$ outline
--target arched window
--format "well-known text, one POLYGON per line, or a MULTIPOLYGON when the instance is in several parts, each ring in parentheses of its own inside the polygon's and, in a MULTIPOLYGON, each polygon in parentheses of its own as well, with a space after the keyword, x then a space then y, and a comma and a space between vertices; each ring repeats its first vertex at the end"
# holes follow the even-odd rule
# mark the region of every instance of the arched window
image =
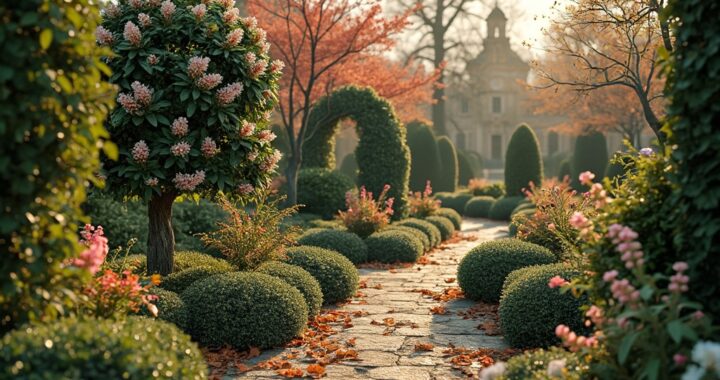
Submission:
POLYGON ((494 29, 494 33, 493 34, 495 38, 499 38, 500 34, 499 27, 496 26, 494 29))

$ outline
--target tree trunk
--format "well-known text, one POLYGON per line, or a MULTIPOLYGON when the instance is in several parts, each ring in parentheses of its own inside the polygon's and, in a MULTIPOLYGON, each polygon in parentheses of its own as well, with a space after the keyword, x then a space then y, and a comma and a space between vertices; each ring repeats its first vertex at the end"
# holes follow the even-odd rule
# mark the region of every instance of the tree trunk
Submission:
POLYGON ((643 110, 644 116, 648 124, 655 134, 661 146, 664 145, 666 138, 665 134, 661 131, 662 125, 660 121, 655 114, 648 100, 642 96, 639 96, 640 100, 643 110))
MULTIPOLYGON (((435 132, 438 136, 447 135, 446 120, 446 108, 444 82, 444 70, 442 70, 433 91, 432 119, 435 132)), ((438 10, 433 28, 433 41, 434 55, 433 60, 434 68, 438 69, 444 64, 446 51, 444 46, 445 42, 444 9, 443 0, 437 0, 437 10, 438 10)))
POLYGON ((288 205, 296 205, 297 203, 298 190, 297 185, 298 174, 300 169, 301 164, 299 159, 296 159, 297 155, 293 155, 288 161, 288 165, 286 169, 287 189, 287 197, 286 201, 288 205))
POLYGON ((445 118, 446 112, 445 93, 444 87, 444 82, 442 76, 438 80, 438 86, 434 89, 433 94, 432 117, 434 129, 437 136, 447 135, 446 122, 445 118))
POLYGON ((147 247, 147 268, 148 274, 160 274, 164 276, 173 272, 173 256, 175 248, 175 243, 174 234, 172 226, 172 207, 176 194, 172 192, 159 195, 153 195, 149 203, 148 208, 149 225, 147 247))

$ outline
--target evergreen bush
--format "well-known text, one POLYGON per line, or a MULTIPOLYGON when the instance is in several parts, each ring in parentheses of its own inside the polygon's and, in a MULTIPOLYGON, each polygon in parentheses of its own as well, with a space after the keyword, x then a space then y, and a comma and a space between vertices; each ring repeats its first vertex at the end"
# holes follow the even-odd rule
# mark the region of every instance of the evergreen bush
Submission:
POLYGON ((407 144, 410 150, 411 156, 411 166, 409 187, 411 191, 423 191, 427 182, 430 181, 434 184, 439 177, 440 167, 441 163, 437 143, 433 132, 430 126, 422 122, 414 121, 406 125, 407 133, 407 144))
POLYGON ((179 272, 175 272, 163 278, 159 286, 164 289, 180 294, 195 282, 218 274, 231 272, 230 268, 207 266, 196 266, 179 272))
POLYGON ((428 237, 425 233, 420 230, 408 226, 404 226, 393 224, 382 230, 382 232, 389 231, 395 231, 395 230, 409 233, 421 242, 423 247, 423 251, 426 252, 433 248, 428 237))
POLYGON ((512 212, 514 211, 516 207, 526 199, 520 196, 515 196, 509 197, 508 196, 497 199, 491 208, 488 215, 490 219, 497 220, 506 221, 510 221, 512 212))
POLYGON ((529 183, 531 182, 538 186, 541 185, 543 178, 543 167, 539 144, 537 137, 532 129, 525 124, 521 124, 515 131, 512 136, 508 145, 505 158, 505 186, 507 196, 520 196, 523 194, 522 190, 529 187, 529 183))
POLYGON ((431 216, 424 219, 424 220, 433 224, 440 231, 441 235, 441 240, 445 241, 452 237, 455 231, 455 227, 450 219, 440 216, 431 216))
POLYGON ((459 179, 458 159, 455 147, 451 140, 447 136, 442 136, 437 139, 437 143, 440 160, 440 169, 437 180, 433 184, 437 192, 455 192, 459 179))
POLYGON ((307 168, 300 170, 298 177, 298 193, 297 203, 304 205, 300 211, 321 215, 324 219, 330 219, 340 211, 346 210, 345 196, 347 192, 352 190, 355 186, 354 181, 342 173, 323 168, 307 168))
POLYGON ((462 215, 453 209, 449 208, 441 208, 436 211, 435 215, 444 217, 450 220, 453 224, 456 230, 460 230, 462 223, 462 215))
POLYGON ((368 249, 364 241, 357 235, 351 232, 328 229, 313 229, 305 232, 298 240, 298 244, 308 246, 314 246, 335 251, 341 254, 347 258, 354 264, 362 263, 367 261, 368 253, 368 249))
POLYGON ((476 178, 476 173, 472 164, 471 159, 467 153, 462 150, 457 150, 458 166, 458 178, 459 184, 467 184, 471 179, 476 178))
POLYGON ((601 133, 595 132, 584 135, 577 136, 571 167, 572 171, 571 178, 571 185, 577 190, 586 190, 586 187, 580 184, 579 179, 579 174, 586 171, 589 171, 595 174, 597 179, 600 179, 605 173, 609 158, 608 154, 606 137, 601 133))
POLYGON ((257 272, 267 274, 280 279, 299 290, 302 294, 308 308, 308 313, 309 317, 313 317, 319 313, 323 302, 322 290, 318 281, 308 272, 300 267, 275 261, 271 261, 263 264, 256 270, 257 272))
POLYGON ((340 254, 334 251, 317 247, 305 246, 296 246, 288 249, 286 262, 290 264, 299 266, 309 272, 319 283, 322 289, 324 304, 331 304, 346 300, 354 295, 359 285, 359 277, 358 272, 354 265, 346 258, 340 254))
POLYGON ((489 196, 475 196, 469 200, 464 211, 464 215, 471 217, 475 217, 488 218, 491 209, 496 201, 493 197, 489 196))
POLYGON ((420 219, 412 218, 408 218, 396 223, 393 225, 404 226, 414 228, 423 232, 427 236, 430 241, 431 246, 434 248, 442 242, 440 230, 431 223, 420 219))
POLYGON ((399 230, 385 230, 371 235, 365 240, 368 247, 368 260, 386 263, 394 263, 398 262, 409 263, 415 262, 423 253, 422 242, 411 233, 399 230))

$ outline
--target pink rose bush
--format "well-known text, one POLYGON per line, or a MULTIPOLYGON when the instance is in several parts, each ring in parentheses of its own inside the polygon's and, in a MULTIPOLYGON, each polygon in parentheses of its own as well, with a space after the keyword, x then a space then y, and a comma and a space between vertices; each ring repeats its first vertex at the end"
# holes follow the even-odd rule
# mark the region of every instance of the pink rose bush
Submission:
POLYGON ((433 198, 432 193, 431 181, 427 180, 424 192, 411 192, 409 196, 408 203, 410 211, 410 215, 413 217, 423 218, 434 214, 441 206, 441 202, 433 198))
POLYGON ((372 192, 368 192, 364 186, 360 188, 359 195, 352 192, 346 192, 346 202, 347 210, 339 212, 338 217, 343 223, 349 231, 357 234, 362 237, 366 237, 388 225, 394 212, 392 207, 394 202, 394 198, 387 198, 387 194, 390 189, 390 185, 385 185, 377 199, 374 199, 372 192))

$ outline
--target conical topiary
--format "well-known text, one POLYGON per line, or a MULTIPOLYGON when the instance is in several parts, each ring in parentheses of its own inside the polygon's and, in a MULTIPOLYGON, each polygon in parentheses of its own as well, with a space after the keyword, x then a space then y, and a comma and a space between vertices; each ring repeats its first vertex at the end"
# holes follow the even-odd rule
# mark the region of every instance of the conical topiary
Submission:
POLYGON ((458 184, 459 174, 457 153, 453 143, 448 137, 443 136, 437 139, 438 151, 439 151, 441 167, 439 173, 438 179, 434 184, 434 190, 437 192, 454 192, 458 184))
POLYGON ((471 159, 465 151, 459 150, 457 152, 458 163, 459 177, 459 183, 463 185, 467 185, 470 180, 476 177, 475 171, 471 162, 471 159))
POLYGON ((354 152, 345 156, 342 161, 339 171, 347 176, 357 183, 358 171, 358 166, 354 152))
POLYGON ((440 166, 440 159, 438 151, 438 147, 433 133, 429 125, 415 120, 407 125, 407 143, 410 149, 411 155, 411 168, 409 186, 411 191, 423 191, 428 180, 435 184, 438 177, 440 166))
POLYGON ((594 132, 588 134, 578 136, 576 141, 572 165, 571 185, 577 190, 587 190, 584 186, 579 183, 579 174, 586 171, 590 171, 596 175, 596 180, 601 179, 605 172, 608 161, 608 154, 606 138, 602 133, 594 132))
POLYGON ((525 124, 521 124, 515 131, 512 136, 506 152, 505 165, 505 178, 506 192, 507 196, 519 196, 523 195, 522 189, 527 188, 531 182, 537 185, 541 184, 543 177, 543 167, 539 144, 536 136, 532 129, 525 124))

